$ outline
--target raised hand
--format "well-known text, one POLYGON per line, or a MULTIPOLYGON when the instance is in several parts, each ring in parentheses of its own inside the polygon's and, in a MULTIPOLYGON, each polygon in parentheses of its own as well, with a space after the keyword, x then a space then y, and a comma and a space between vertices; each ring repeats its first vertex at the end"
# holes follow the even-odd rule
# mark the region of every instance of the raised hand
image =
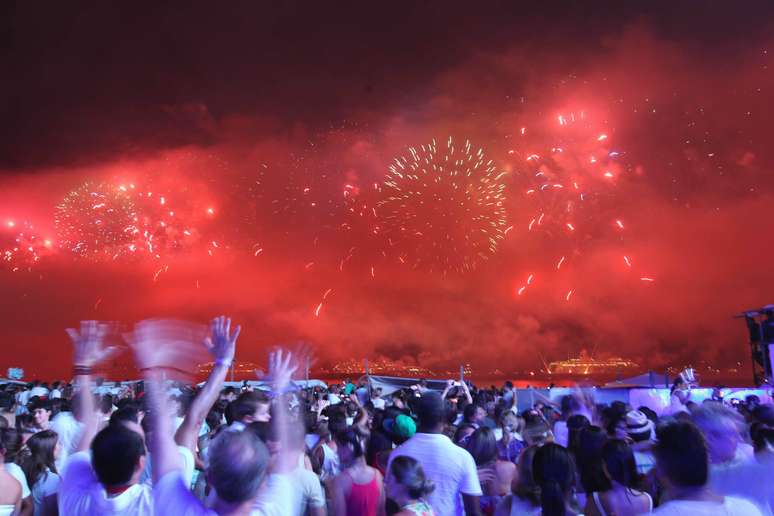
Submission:
POLYGON ((111 325, 92 320, 81 321, 80 331, 69 327, 65 330, 73 343, 74 353, 73 365, 80 367, 85 367, 89 368, 108 359, 118 351, 118 347, 104 347, 104 340, 111 330, 111 325))
POLYGON ((204 339, 204 344, 217 363, 225 364, 229 363, 233 360, 235 353, 235 344, 241 330, 241 326, 237 325, 232 335, 231 330, 231 319, 224 316, 220 316, 213 319, 210 326, 212 335, 204 339))
POLYGON ((273 384, 273 388, 275 392, 280 393, 289 385, 293 374, 297 370, 298 366, 293 360, 292 353, 279 349, 269 354, 269 375, 273 384))
POLYGON ((205 360, 204 348, 200 344, 204 339, 207 330, 204 326, 181 321, 164 319, 149 319, 136 324, 133 333, 123 335, 133 350, 138 368, 142 370, 165 369, 172 373, 176 371, 184 376, 193 374, 197 364, 205 360))

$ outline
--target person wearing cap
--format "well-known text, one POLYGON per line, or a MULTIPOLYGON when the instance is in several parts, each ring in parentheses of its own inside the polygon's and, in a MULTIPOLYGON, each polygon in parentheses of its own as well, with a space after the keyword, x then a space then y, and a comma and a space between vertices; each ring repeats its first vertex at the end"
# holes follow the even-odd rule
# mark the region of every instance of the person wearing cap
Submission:
POLYGON ((655 465, 655 458, 652 452, 655 435, 655 425, 641 410, 631 410, 625 415, 626 432, 630 441, 636 464, 638 473, 644 475, 650 472, 655 465))
POLYGON ((384 420, 383 425, 384 429, 391 437, 394 442, 398 444, 402 444, 409 439, 416 433, 416 425, 414 421, 411 417, 404 414, 399 414, 397 417, 384 420))
POLYGON ((449 438, 441 433, 446 419, 446 406, 444 400, 437 393, 429 392, 417 401, 417 410, 419 425, 416 434, 392 452, 388 466, 388 471, 394 459, 400 456, 412 457, 420 463, 426 475, 436 486, 435 490, 428 495, 428 501, 437 516, 459 516, 466 515, 481 516, 479 498, 482 494, 476 466, 473 458, 468 451, 453 444, 449 438))

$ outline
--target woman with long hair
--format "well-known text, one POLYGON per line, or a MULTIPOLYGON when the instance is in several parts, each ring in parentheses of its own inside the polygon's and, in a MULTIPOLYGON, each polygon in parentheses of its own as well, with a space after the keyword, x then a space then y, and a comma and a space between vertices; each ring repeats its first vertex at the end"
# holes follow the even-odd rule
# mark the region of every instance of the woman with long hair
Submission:
POLYGON ((481 426, 471 435, 466 448, 473 458, 477 467, 483 495, 480 499, 482 514, 491 516, 502 499, 509 493, 516 469, 515 464, 509 461, 499 460, 497 442, 492 429, 481 426))
POLYGON ((611 487, 604 491, 594 491, 587 499, 585 510, 586 516, 603 516, 621 514, 640 514, 652 512, 653 506, 652 499, 649 494, 639 489, 641 478, 638 472, 633 452, 630 446, 623 440, 614 439, 608 441, 602 448, 603 471, 609 480, 611 487))
POLYGON ((533 471, 536 482, 540 489, 541 516, 561 516, 581 514, 574 496, 576 481, 575 463, 571 453, 562 446, 552 443, 547 443, 536 452, 533 462, 533 471))
POLYGON ((60 447, 57 434, 49 429, 33 434, 26 442, 26 452, 20 458, 21 466, 31 490, 35 516, 55 513, 56 503, 56 496, 61 478, 58 473, 55 462, 60 452, 60 447))
POLYGON ((385 481, 385 487, 388 497, 397 504, 400 509, 394 516, 433 516, 434 514, 429 504, 425 501, 425 497, 435 489, 431 480, 427 479, 419 462, 414 458, 407 456, 400 456, 393 459, 385 481))
POLYGON ((365 455, 367 437, 354 428, 349 428, 336 433, 335 439, 339 458, 342 469, 340 474, 334 477, 330 483, 328 491, 331 497, 332 515, 337 516, 385 516, 385 498, 382 476, 377 469, 367 465, 365 455))
POLYGON ((517 466, 517 470, 512 483, 512 494, 504 498, 499 505, 494 516, 530 516, 540 514, 541 509, 540 490, 535 481, 533 471, 533 462, 535 454, 540 447, 535 446, 531 446, 524 449, 520 455, 517 466))

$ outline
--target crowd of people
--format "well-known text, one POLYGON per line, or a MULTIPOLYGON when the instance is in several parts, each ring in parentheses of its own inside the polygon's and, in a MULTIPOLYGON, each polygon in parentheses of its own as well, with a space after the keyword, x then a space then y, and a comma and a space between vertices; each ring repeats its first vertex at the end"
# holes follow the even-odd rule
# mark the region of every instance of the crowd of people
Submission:
POLYGON ((301 388, 291 381, 300 358, 281 348, 270 354, 265 389, 224 387, 240 331, 225 316, 213 319, 205 342, 195 342, 190 331, 175 321, 149 320, 137 324, 127 338, 143 381, 107 386, 94 377, 96 369, 116 351, 105 345, 111 326, 86 320, 78 330, 67 330, 74 347, 72 383, 4 385, 0 396, 0 515, 196 515, 337 516, 576 515, 604 516, 655 513, 666 515, 770 515, 774 509, 774 407, 751 397, 741 403, 729 404, 719 395, 700 403, 692 402, 688 382, 676 381, 670 409, 660 416, 649 407, 632 407, 623 402, 598 404, 582 389, 557 401, 542 399, 526 410, 518 410, 514 385, 479 389, 465 382, 449 381, 442 393, 428 388, 427 382, 386 394, 363 379, 327 387, 301 388), (203 345, 215 363, 206 381, 199 386, 178 382, 187 372, 180 370, 181 359, 203 345))

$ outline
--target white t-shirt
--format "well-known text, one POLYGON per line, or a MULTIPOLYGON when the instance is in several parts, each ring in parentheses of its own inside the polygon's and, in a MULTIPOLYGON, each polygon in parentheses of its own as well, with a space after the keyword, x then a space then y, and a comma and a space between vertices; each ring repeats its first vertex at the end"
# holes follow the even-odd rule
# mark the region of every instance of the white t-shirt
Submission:
POLYGON ((78 446, 82 429, 82 424, 76 420, 71 412, 61 412, 55 416, 51 422, 51 430, 55 431, 58 435, 58 439, 61 446, 61 452, 60 456, 56 461, 57 470, 62 471, 67 458, 70 454, 74 453, 77 446, 78 446))
POLYGON ((73 516, 83 515, 88 516, 115 515, 119 516, 149 516, 153 514, 153 492, 150 486, 142 484, 135 484, 119 495, 114 497, 108 497, 104 488, 97 478, 91 464, 89 452, 79 452, 70 456, 65 465, 58 493, 59 514, 73 516))
POLYGON ((15 463, 5 463, 5 468, 6 472, 12 476, 21 484, 22 492, 22 499, 26 498, 30 496, 31 492, 29 488, 28 483, 21 467, 15 463))
POLYGON ((388 467, 388 471, 394 458, 398 456, 408 456, 417 460, 421 465, 427 477, 435 483, 435 489, 426 499, 432 507, 436 516, 464 516, 464 509, 461 494, 476 496, 481 496, 482 492, 475 463, 469 452, 462 448, 453 444, 449 438, 441 434, 416 433, 413 437, 397 448, 391 453, 388 467))
POLYGON ((717 515, 730 516, 759 516, 762 514, 754 504, 744 499, 732 497, 725 497, 723 503, 704 501, 674 500, 666 503, 654 511, 654 515, 665 516, 713 516, 717 515))
MULTIPOLYGON (((186 447, 178 445, 177 447, 180 454, 183 466, 181 474, 184 481, 190 488, 192 484, 195 467, 195 461, 192 452, 186 447)), ((145 467, 140 477, 140 482, 151 486, 153 485, 152 474, 152 457, 149 451, 146 455, 145 467)))
POLYGON ((52 399, 60 399, 62 395, 61 391, 58 389, 54 389, 50 391, 49 396, 52 399))
POLYGON ((382 410, 385 408, 386 403, 384 399, 380 398, 372 398, 371 401, 375 409, 382 410))
POLYGON ((329 393, 328 397, 329 405, 335 405, 341 403, 341 399, 337 394, 329 393))
POLYGON ((325 507, 326 501, 319 478, 315 473, 302 467, 298 467, 289 474, 290 480, 295 487, 293 491, 293 505, 291 515, 298 516, 302 516, 307 513, 307 507, 316 508, 325 507))
MULTIPOLYGON (((217 516, 215 512, 206 508, 198 498, 187 488, 179 471, 173 471, 162 477, 154 486, 153 499, 155 514, 160 515, 203 516, 217 516)), ((252 516, 286 516, 292 513, 293 487, 285 475, 271 475, 265 486, 260 491, 255 505, 251 513, 252 516)))
POLYGON ((764 516, 772 516, 771 502, 774 501, 774 465, 762 464, 749 459, 741 459, 722 464, 710 464, 708 485, 714 493, 721 495, 744 498, 756 504, 764 516))
POLYGON ((41 515, 43 509, 42 505, 45 498, 58 492, 59 485, 61 480, 60 476, 54 473, 49 470, 36 481, 31 490, 32 494, 34 509, 34 515, 37 516, 41 515))

